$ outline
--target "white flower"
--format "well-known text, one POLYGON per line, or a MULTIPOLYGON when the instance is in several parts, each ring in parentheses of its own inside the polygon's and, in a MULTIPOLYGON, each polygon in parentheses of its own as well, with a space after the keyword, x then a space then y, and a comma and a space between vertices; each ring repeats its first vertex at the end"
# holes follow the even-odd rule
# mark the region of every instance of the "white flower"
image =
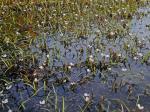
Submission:
POLYGON ((105 55, 106 59, 107 58, 111 57, 109 55, 105 55))
POLYGON ((91 62, 94 62, 94 59, 93 58, 89 58, 90 63, 91 62))
POLYGON ((128 70, 125 68, 120 69, 124 72, 128 70))
POLYGON ((12 85, 9 85, 7 86, 6 87, 7 90, 11 89, 12 85))
POLYGON ((69 22, 67 21, 65 21, 65 23, 67 26, 69 22))
POLYGON ((36 76, 37 74, 37 72, 35 70, 33 73, 33 76, 36 76))
POLYGON ((110 71, 113 69, 109 68, 107 69, 110 71))
POLYGON ((100 32, 99 28, 97 31, 96 29, 96 33, 99 33, 100 32))
POLYGON ((89 69, 85 70, 89 73, 92 71, 89 69))
POLYGON ((134 34, 130 33, 129 32, 129 36, 132 36, 134 34))
POLYGON ((91 95, 88 93, 84 93, 84 97, 89 97, 91 95))
POLYGON ((85 102, 89 102, 91 99, 90 94, 86 93, 84 93, 85 102))
POLYGON ((5 100, 2 100, 3 105, 4 104, 8 103, 8 99, 3 99, 5 100))
POLYGON ((114 32, 110 32, 110 36, 114 36, 116 34, 114 32))
POLYGON ((122 22, 124 22, 123 18, 121 21, 122 22))
POLYGON ((44 100, 43 100, 38 102, 42 105, 43 105, 47 102, 44 100))
POLYGON ((73 66, 74 66, 74 64, 72 62, 68 65, 73 66))
POLYGON ((48 54, 45 56, 48 58, 51 56, 48 54))
POLYGON ((76 83, 75 82, 71 82, 70 85, 75 85, 76 83))
POLYGON ((121 54, 119 52, 118 57, 121 57, 121 54))
POLYGON ((75 16, 78 16, 78 14, 75 14, 75 16))
POLYGON ((23 58, 20 58, 19 61, 23 61, 23 58))
POLYGON ((135 56, 133 59, 136 60, 138 60, 138 57, 135 56))
POLYGON ((16 35, 20 35, 20 34, 17 30, 16 35))
POLYGON ((139 39, 138 43, 141 44, 142 43, 139 39))
POLYGON ((40 7, 39 6, 38 11, 41 11, 42 9, 42 7, 40 7))
POLYGON ((100 52, 100 49, 96 49, 97 52, 100 52))
POLYGON ((106 19, 103 21, 107 22, 109 20, 106 19))
POLYGON ((128 44, 127 47, 130 47, 130 44, 128 44))
POLYGON ((92 48, 92 46, 90 45, 88 45, 88 48, 92 48))
POLYGON ((64 14, 63 12, 63 16, 66 16, 65 12, 64 14))
POLYGON ((144 108, 144 106, 142 106, 139 104, 137 104, 137 106, 139 110, 143 110, 144 108))
POLYGON ((44 68, 42 65, 38 67, 41 69, 45 69, 44 68))
POLYGON ((93 58, 93 55, 90 55, 89 58, 93 58))
POLYGON ((68 65, 68 69, 71 69, 73 67, 69 66, 68 65))
POLYGON ((61 38, 63 35, 63 33, 60 33, 61 38))
POLYGON ((104 56, 106 55, 103 53, 101 53, 102 58, 104 56))
POLYGON ((9 112, 13 112, 10 108, 8 111, 9 112))
POLYGON ((96 17, 98 17, 98 14, 95 14, 96 17))
POLYGON ((36 78, 35 77, 34 82, 38 82, 38 79, 36 78))
POLYGON ((68 81, 65 79, 64 78, 63 83, 66 83, 68 81))
POLYGON ((85 101, 88 102, 90 101, 90 97, 85 97, 85 101))
POLYGON ((3 54, 2 57, 5 58, 8 56, 5 54, 3 54))
POLYGON ((144 55, 141 53, 137 53, 138 56, 141 57, 144 55))

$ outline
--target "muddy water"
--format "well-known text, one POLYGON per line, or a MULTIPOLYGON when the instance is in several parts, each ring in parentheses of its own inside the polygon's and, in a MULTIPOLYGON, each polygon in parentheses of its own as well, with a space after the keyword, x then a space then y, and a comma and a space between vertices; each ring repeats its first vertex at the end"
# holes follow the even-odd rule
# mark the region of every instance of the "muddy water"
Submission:
MULTIPOLYGON (((65 106, 67 112, 74 112, 81 111, 84 107, 85 102, 84 99, 84 93, 90 94, 92 98, 92 103, 86 111, 93 112, 98 110, 98 106, 101 96, 105 97, 104 107, 111 111, 115 109, 120 108, 120 103, 117 103, 113 100, 119 99, 125 103, 130 109, 136 108, 136 103, 139 103, 144 106, 145 112, 150 110, 150 97, 143 94, 146 89, 149 93, 150 87, 150 69, 149 65, 143 64, 141 63, 143 55, 144 55, 150 51, 150 29, 147 27, 150 23, 150 10, 149 6, 144 8, 140 8, 132 19, 129 33, 121 37, 117 37, 116 39, 109 39, 105 36, 99 35, 98 37, 95 32, 99 32, 99 30, 93 26, 92 31, 94 32, 89 35, 84 37, 79 37, 77 38, 71 34, 64 34, 58 33, 57 35, 53 36, 46 35, 45 39, 45 40, 42 39, 37 40, 35 46, 32 47, 32 51, 36 54, 39 60, 39 67, 44 61, 48 60, 48 66, 39 72, 41 80, 39 83, 39 90, 35 96, 32 96, 33 90, 27 85, 21 81, 14 83, 12 88, 7 91, 5 97, 9 99, 9 105, 12 110, 17 110, 17 108, 22 101, 26 101, 24 103, 26 108, 25 110, 26 112, 33 111, 39 111, 43 112, 50 111, 54 111, 55 105, 56 93, 58 97, 58 106, 61 111, 62 103, 62 95, 65 99, 65 106), (101 71, 99 68, 93 71, 86 65, 86 61, 90 55, 92 55, 95 63, 98 64, 102 59, 105 54, 105 61, 109 64, 109 51, 110 47, 114 51, 121 55, 122 58, 128 58, 125 64, 118 62, 118 64, 114 66, 110 66, 111 70, 101 71), (129 50, 131 48, 136 48, 138 54, 133 57, 131 53, 124 50, 124 45, 126 42, 129 46, 129 50), (42 88, 43 84, 42 78, 46 74, 48 83, 47 84, 48 87, 46 92, 42 92, 45 90, 42 88), (74 64, 70 70, 66 72, 62 68, 63 66, 71 64, 70 63, 74 64), (45 51, 40 49, 40 44, 46 42, 47 51, 45 51), (47 102, 43 105, 38 102, 46 98, 47 98, 47 102), (75 87, 73 90, 71 89, 72 83, 75 83, 75 87), (117 84, 118 89, 114 90, 113 85, 117 84), (132 89, 131 95, 129 97, 129 90, 130 86, 132 89), (69 81, 64 80, 61 82, 60 80, 64 78, 65 76, 69 81), (137 102, 138 96, 140 96, 139 102, 137 102), (55 73, 49 73, 48 70, 49 70, 55 73), (142 47, 138 46, 139 44, 144 46, 142 47), (54 83, 57 80, 59 80, 58 82, 54 83), (50 57, 50 60, 46 57, 50 57), (67 37, 69 35, 72 36, 67 37)), ((41 39, 42 38, 45 34, 41 35, 41 39)), ((125 111, 127 109, 124 107, 125 111)))

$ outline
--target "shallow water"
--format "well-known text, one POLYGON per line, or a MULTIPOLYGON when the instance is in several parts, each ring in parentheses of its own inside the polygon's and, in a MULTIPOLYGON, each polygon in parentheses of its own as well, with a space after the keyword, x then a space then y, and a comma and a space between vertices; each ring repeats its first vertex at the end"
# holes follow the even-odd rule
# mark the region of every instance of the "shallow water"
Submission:
MULTIPOLYGON (((45 67, 44 70, 39 70, 39 79, 42 79, 39 83, 39 89, 43 84, 42 78, 47 74, 47 90, 44 94, 42 87, 38 92, 36 96, 32 96, 33 90, 27 85, 22 81, 18 81, 18 83, 14 83, 12 88, 3 92, 7 95, 5 97, 9 99, 9 105, 12 110, 18 111, 16 107, 19 107, 20 102, 29 99, 29 100, 25 102, 25 112, 34 111, 54 111, 56 92, 58 97, 58 106, 61 110, 62 102, 62 95, 65 99, 65 103, 66 111, 71 112, 75 112, 80 111, 80 107, 83 108, 85 102, 84 99, 84 93, 89 93, 92 97, 93 102, 87 111, 92 112, 97 111, 99 101, 101 96, 106 97, 105 106, 108 110, 108 104, 110 107, 110 112, 117 107, 121 108, 118 102, 117 104, 111 99, 119 99, 126 103, 129 108, 135 108, 136 106, 137 96, 143 94, 146 88, 150 91, 150 74, 149 76, 150 69, 149 65, 143 64, 141 62, 143 56, 134 55, 139 59, 134 59, 129 52, 124 51, 124 43, 128 43, 129 49, 135 47, 137 48, 137 52, 143 55, 150 51, 150 30, 145 26, 150 24, 150 7, 145 8, 140 8, 137 12, 133 18, 131 22, 131 26, 128 34, 124 36, 113 39, 109 39, 101 35, 97 36, 96 33, 99 30, 93 26, 91 29, 93 33, 92 33, 86 37, 82 37, 78 38, 72 36, 66 37, 70 34, 63 34, 59 33, 54 36, 52 35, 46 35, 45 39, 40 39, 35 42, 35 46, 32 46, 32 51, 37 55, 38 59, 39 67, 44 62, 48 60, 48 66, 45 67), (109 51, 110 47, 115 52, 121 54, 121 58, 128 58, 125 64, 119 62, 116 66, 110 66, 111 70, 102 71, 97 68, 94 72, 86 65, 86 61, 90 55, 92 55, 96 64, 103 59, 104 54, 105 56, 105 61, 109 63, 109 51), (71 63, 76 64, 68 71, 64 71, 62 67, 71 63), (112 90, 112 86, 114 83, 118 84, 124 83, 116 91, 112 90), (40 49, 40 44, 46 42, 48 52, 40 49), (39 101, 47 97, 47 95, 50 95, 45 105, 40 105, 39 101), (128 95, 128 90, 129 86, 132 86, 132 93, 129 100, 127 99, 128 95), (76 86, 74 90, 70 90, 71 82, 75 82, 76 86), (60 83, 55 82, 56 80, 60 81, 64 77, 69 79, 69 81, 64 80, 60 83), (143 47, 139 47, 134 40, 137 40, 137 43, 143 45, 143 47), (141 13, 147 14, 145 16, 141 16, 141 13), (48 73, 49 70, 55 73, 48 73), (87 72, 87 69, 90 69, 90 72, 87 72), (50 60, 46 57, 50 57, 50 60), (66 40, 68 43, 67 45, 66 40)), ((144 106, 145 112, 150 110, 150 97, 145 95, 141 95, 139 103, 144 106)), ((41 38, 46 34, 41 34, 41 38)))

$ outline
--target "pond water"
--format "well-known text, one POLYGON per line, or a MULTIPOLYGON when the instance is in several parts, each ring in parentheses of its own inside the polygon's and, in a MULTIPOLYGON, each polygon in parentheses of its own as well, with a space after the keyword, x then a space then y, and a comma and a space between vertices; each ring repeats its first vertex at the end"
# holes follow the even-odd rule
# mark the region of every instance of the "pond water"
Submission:
POLYGON ((63 98, 64 96, 65 108, 66 112, 77 112, 85 109, 85 111, 90 112, 94 112, 100 110, 100 101, 104 96, 104 108, 101 110, 111 111, 117 108, 122 109, 122 107, 125 111, 129 111, 129 109, 137 108, 137 104, 144 106, 144 112, 149 112, 150 108, 150 74, 149 76, 150 70, 150 60, 147 61, 147 64, 143 63, 142 62, 144 55, 150 52, 150 7, 145 7, 139 9, 131 21, 130 26, 129 32, 119 37, 112 39, 107 38, 107 36, 98 35, 96 33, 101 31, 93 24, 91 29, 93 33, 87 36, 77 38, 73 36, 74 34, 70 33, 62 34, 61 32, 55 35, 56 36, 45 34, 41 35, 41 37, 45 36, 45 38, 35 41, 35 45, 32 46, 32 52, 37 55, 38 59, 39 66, 45 67, 41 69, 37 67, 36 71, 37 77, 39 81, 38 84, 38 90, 36 95, 33 95, 34 91, 31 87, 20 79, 14 83, 11 88, 3 92, 3 94, 0 94, 4 98, 8 98, 8 108, 3 111, 8 111, 9 108, 18 112, 18 108, 21 102, 26 107, 24 111, 27 112, 37 111, 44 112, 49 111, 51 112, 56 110, 57 106, 59 107, 58 112, 62 107, 63 98), (87 93, 92 100, 90 104, 86 108, 86 97, 85 93, 87 93), (40 49, 41 43, 44 45, 45 43, 48 50, 40 49), (46 90, 44 90, 44 79, 46 83, 46 90), (43 63, 47 63, 45 64, 49 66, 44 66, 43 63), (42 102, 40 105, 40 101, 42 102))

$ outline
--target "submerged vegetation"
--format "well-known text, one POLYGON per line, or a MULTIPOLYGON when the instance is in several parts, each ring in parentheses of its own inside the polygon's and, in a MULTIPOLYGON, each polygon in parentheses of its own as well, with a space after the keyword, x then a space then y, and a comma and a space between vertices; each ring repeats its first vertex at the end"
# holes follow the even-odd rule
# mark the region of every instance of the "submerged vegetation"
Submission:
MULTIPOLYGON (((95 112, 101 112, 105 111, 110 112, 132 112, 149 112, 150 88, 150 78, 149 74, 150 56, 150 52, 149 23, 142 23, 144 17, 149 19, 150 15, 149 1, 135 0, 53 0, 29 0, 25 1, 19 0, 1 0, 0 3, 0 81, 0 110, 5 112, 22 111, 37 111, 46 112, 44 111, 57 112, 84 112, 88 111, 95 112), (136 29, 136 23, 139 25, 143 24, 146 25, 136 29), (140 7, 145 7, 144 11, 140 11, 140 7), (143 29, 139 31, 138 29, 143 29)), ((150 21, 146 19, 144 21, 150 21)))

